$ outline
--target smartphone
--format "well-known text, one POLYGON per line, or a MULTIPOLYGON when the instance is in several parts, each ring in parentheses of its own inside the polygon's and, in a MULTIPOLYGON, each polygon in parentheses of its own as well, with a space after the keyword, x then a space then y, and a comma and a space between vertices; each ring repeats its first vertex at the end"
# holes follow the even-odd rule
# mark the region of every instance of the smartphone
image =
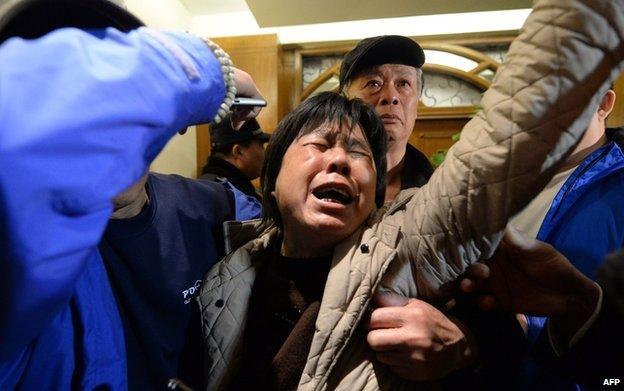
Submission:
POLYGON ((235 97, 233 102, 232 107, 264 107, 268 104, 267 103, 266 101, 262 99, 258 99, 242 97, 235 97))

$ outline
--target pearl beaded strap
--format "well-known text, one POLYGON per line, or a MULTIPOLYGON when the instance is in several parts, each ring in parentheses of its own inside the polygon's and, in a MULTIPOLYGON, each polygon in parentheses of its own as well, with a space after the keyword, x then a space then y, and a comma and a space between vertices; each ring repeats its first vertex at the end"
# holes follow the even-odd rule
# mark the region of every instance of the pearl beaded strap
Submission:
POLYGON ((220 122, 230 113, 230 109, 232 105, 237 92, 234 77, 233 64, 230 58, 230 56, 215 43, 206 37, 200 37, 213 53, 221 65, 221 70, 226 90, 226 95, 217 112, 212 122, 216 124, 220 122))

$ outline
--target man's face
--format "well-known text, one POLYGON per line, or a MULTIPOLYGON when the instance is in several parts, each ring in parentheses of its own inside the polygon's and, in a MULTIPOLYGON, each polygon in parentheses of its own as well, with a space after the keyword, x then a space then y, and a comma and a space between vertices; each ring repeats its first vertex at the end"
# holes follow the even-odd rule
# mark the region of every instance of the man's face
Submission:
POLYGON ((348 127, 335 124, 325 124, 293 141, 284 156, 273 194, 282 218, 285 233, 303 238, 310 238, 313 242, 335 245, 353 233, 366 219, 374 209, 375 201, 376 172, 372 152, 359 126, 354 127, 350 133, 348 127))
POLYGON ((420 90, 418 73, 415 67, 399 64, 384 64, 361 72, 352 78, 345 91, 349 98, 358 98, 375 107, 378 115, 382 118, 388 137, 388 152, 399 149, 404 150, 407 143, 417 117, 417 110, 420 90))
POLYGON ((241 170, 249 180, 254 180, 260 176, 264 160, 265 151, 264 148, 264 142, 254 139, 248 147, 241 146, 241 157, 240 157, 242 164, 241 170))

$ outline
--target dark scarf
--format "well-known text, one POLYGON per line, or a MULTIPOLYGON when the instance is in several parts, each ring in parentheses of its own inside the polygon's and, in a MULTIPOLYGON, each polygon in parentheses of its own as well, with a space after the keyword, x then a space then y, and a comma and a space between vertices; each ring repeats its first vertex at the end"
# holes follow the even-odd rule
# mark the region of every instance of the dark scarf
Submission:
POLYGON ((407 143, 404 159, 404 165, 401 174, 401 188, 402 190, 414 187, 420 187, 427 183, 434 170, 433 167, 426 156, 420 151, 411 145, 407 143))

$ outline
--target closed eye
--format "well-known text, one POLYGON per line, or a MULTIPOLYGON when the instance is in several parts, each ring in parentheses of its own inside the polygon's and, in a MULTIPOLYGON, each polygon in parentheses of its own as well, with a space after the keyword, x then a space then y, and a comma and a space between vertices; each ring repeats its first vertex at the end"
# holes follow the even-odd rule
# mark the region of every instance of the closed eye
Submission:
POLYGON ((309 142, 304 145, 308 146, 312 146, 312 147, 321 151, 324 151, 328 149, 329 147, 326 143, 320 142, 309 142))
POLYGON ((363 157, 366 158, 370 158, 371 156, 371 154, 367 151, 358 149, 354 149, 349 151, 349 154, 359 158, 363 157))

